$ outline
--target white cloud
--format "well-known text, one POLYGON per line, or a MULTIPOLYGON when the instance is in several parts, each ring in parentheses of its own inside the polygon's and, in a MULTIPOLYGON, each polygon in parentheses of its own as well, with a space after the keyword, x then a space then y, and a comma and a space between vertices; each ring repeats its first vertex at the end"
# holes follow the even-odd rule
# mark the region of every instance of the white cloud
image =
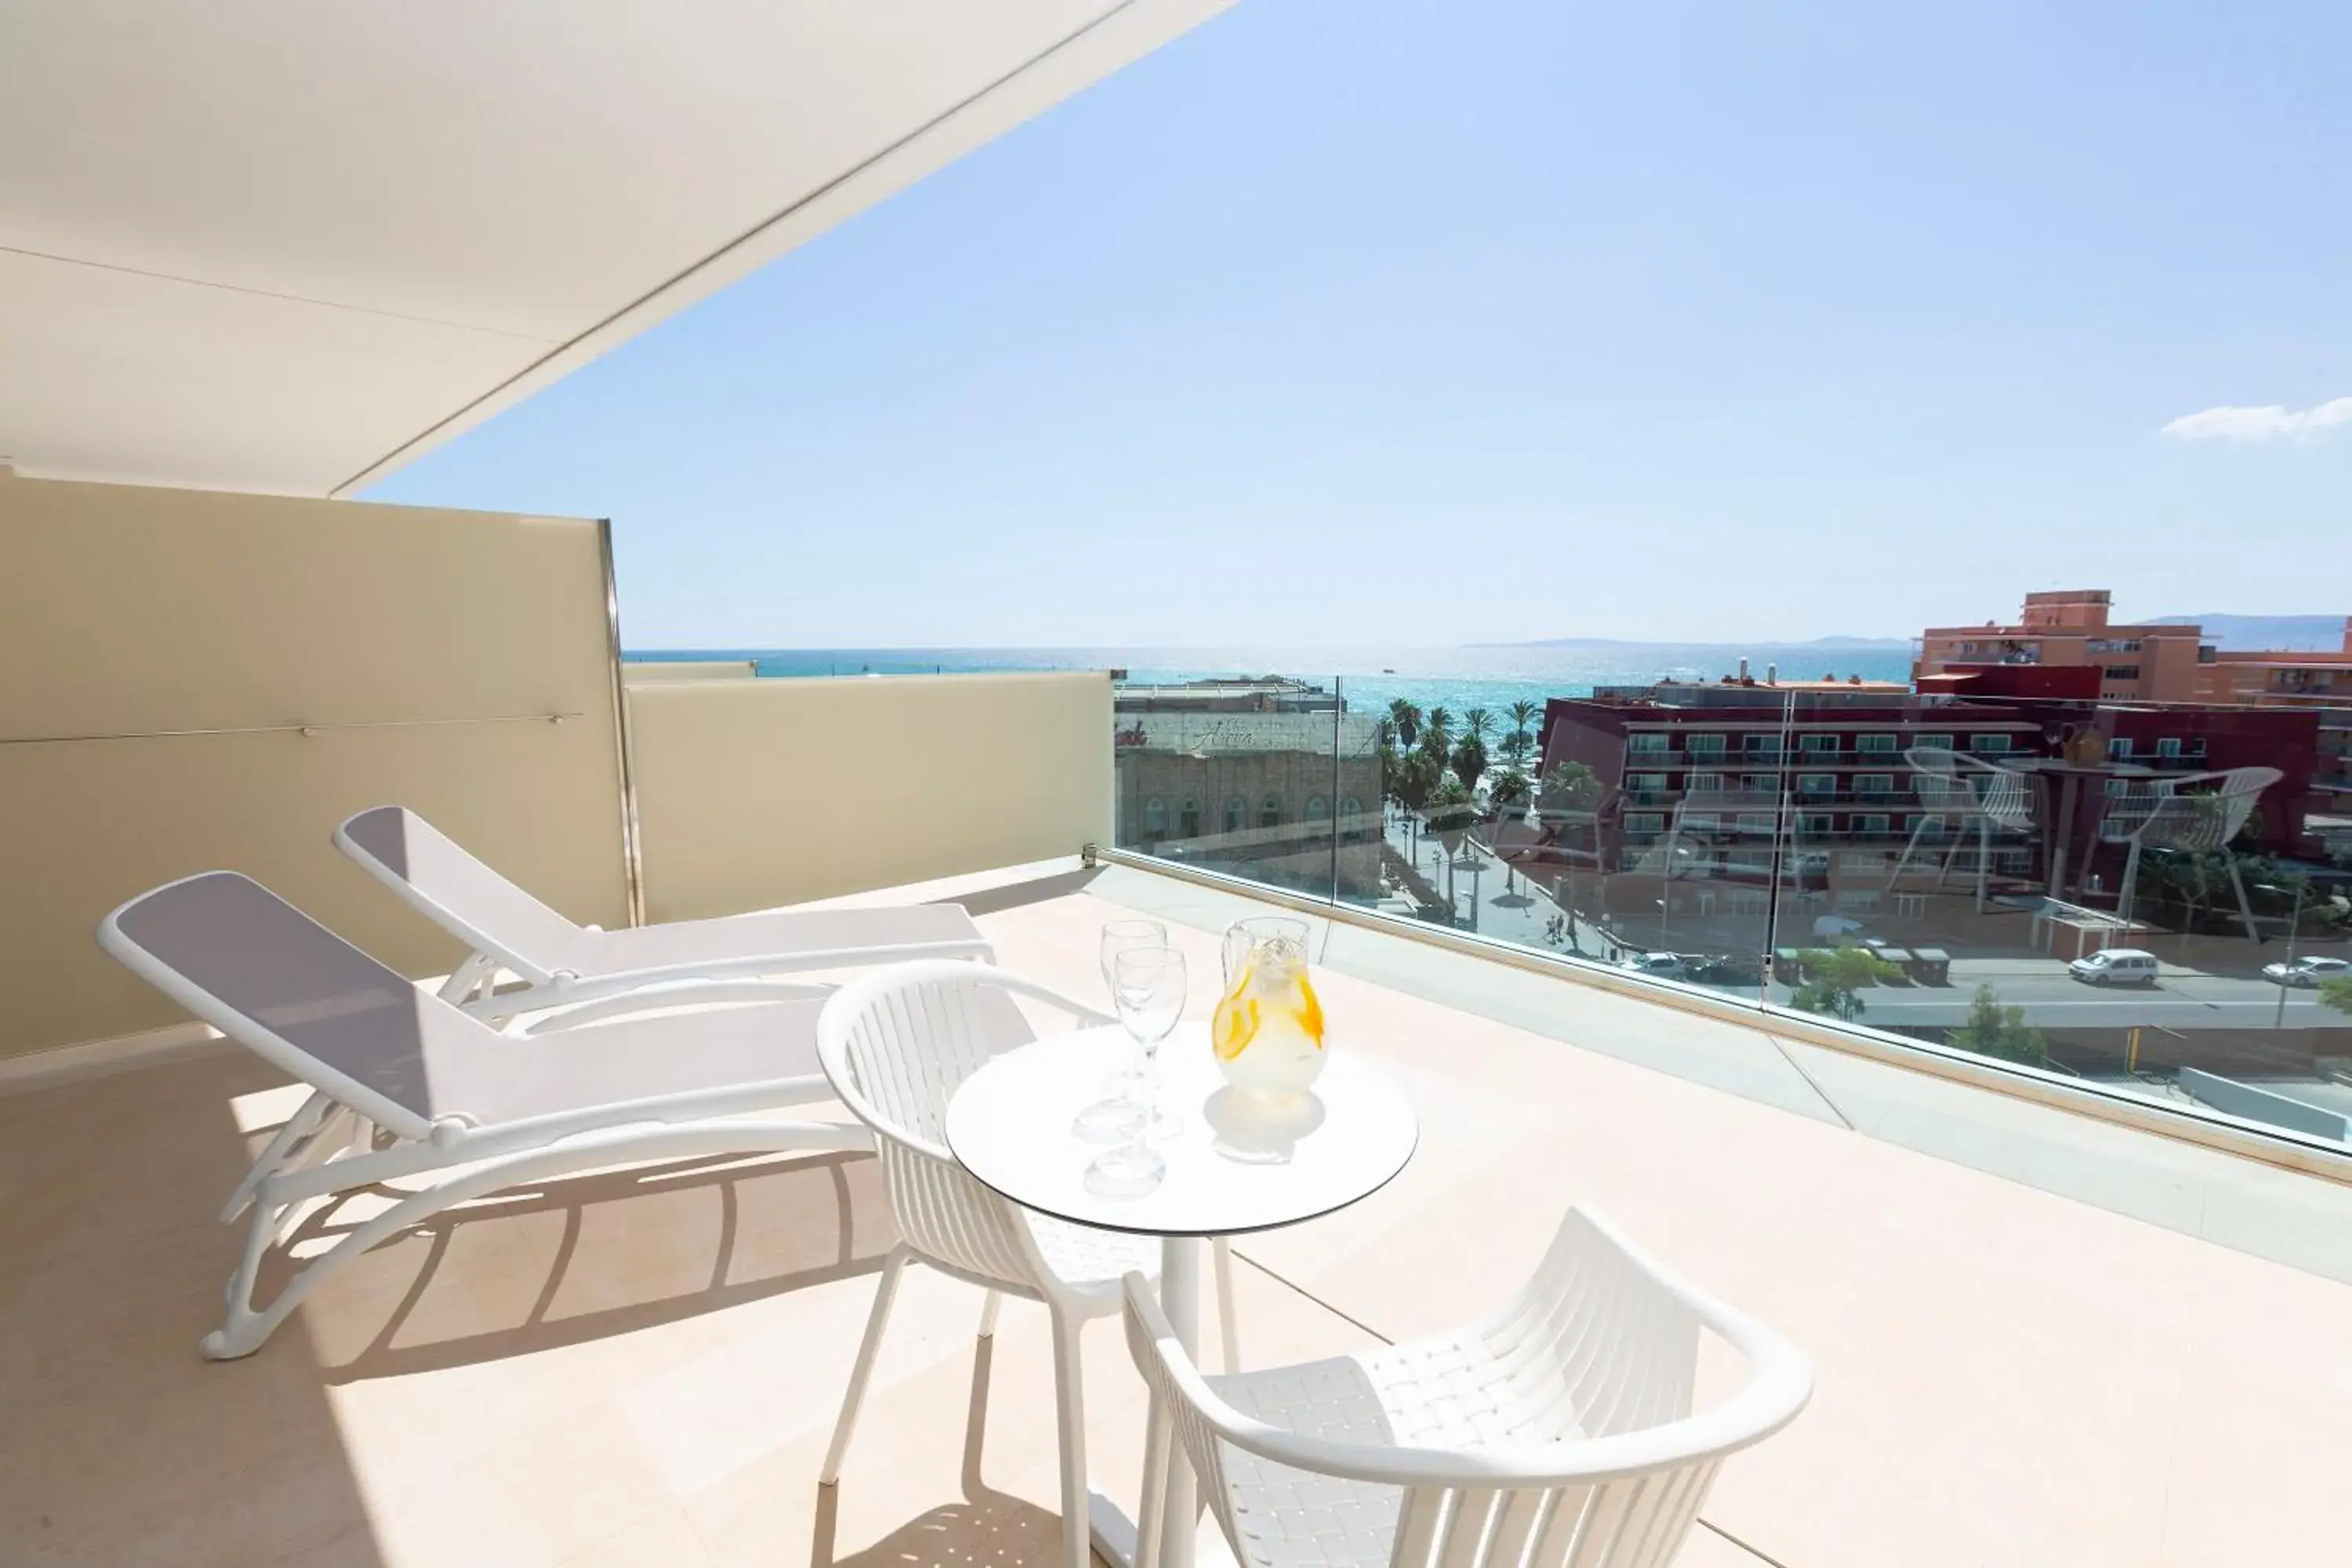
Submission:
POLYGON ((2216 406, 2177 418, 2163 426, 2163 434, 2180 439, 2223 439, 2245 442, 2261 442, 2281 437, 2306 437, 2336 426, 2352 425, 2352 396, 2336 398, 2303 411, 2293 411, 2282 406, 2216 406))

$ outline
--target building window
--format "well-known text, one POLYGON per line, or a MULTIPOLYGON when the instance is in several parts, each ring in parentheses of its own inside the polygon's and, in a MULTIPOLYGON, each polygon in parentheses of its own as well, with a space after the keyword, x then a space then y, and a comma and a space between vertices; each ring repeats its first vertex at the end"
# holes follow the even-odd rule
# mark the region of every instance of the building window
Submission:
POLYGON ((1801 833, 1818 836, 1826 836, 1834 832, 1834 818, 1832 815, 1824 813, 1803 814, 1799 820, 1801 833))
POLYGON ((1319 795, 1310 796, 1307 805, 1307 819, 1310 822, 1323 822, 1328 819, 1328 804, 1325 797, 1319 795))
POLYGON ((2104 677, 2106 680, 2120 682, 2137 682, 2140 677, 2140 668, 2135 665, 2126 666, 2108 666, 2104 668, 2104 677))
POLYGON ((1893 753, 1898 750, 1898 736, 1892 734, 1864 734, 1857 739, 1857 751, 1866 753, 1893 753))
POLYGON ((2157 755, 2161 759, 2177 759, 2182 755, 2182 741, 2176 737, 2158 738, 2157 744, 2157 755))
POLYGON ((1736 849, 1729 852, 1726 863, 1728 868, 1734 871, 1762 876, 1769 875, 1770 863, 1769 851, 1745 849, 1736 849))
POLYGON ((2128 760, 2132 754, 2134 742, 2127 737, 2116 737, 2109 740, 2107 746, 2107 754, 2110 760, 2128 760))
POLYGON ((1242 797, 1237 795, 1227 798, 1224 808, 1224 832, 1236 833, 1242 831, 1245 826, 1246 815, 1245 805, 1242 797))
POLYGON ((1280 796, 1270 794, 1264 798, 1260 808, 1259 826, 1265 828, 1272 828, 1280 826, 1282 819, 1282 809, 1280 796))
POLYGON ((1635 731, 1628 734, 1628 748, 1630 752, 1640 753, 1664 752, 1669 751, 1668 737, 1665 733, 1658 731, 1635 731))
POLYGON ((1179 834, 1185 838, 1195 838, 1201 837, 1201 817, 1199 803, 1196 797, 1188 795, 1182 798, 1179 810, 1179 834))
POLYGON ((1147 798, 1144 807, 1144 830, 1147 840, 1156 841, 1165 837, 1167 823, 1166 808, 1162 799, 1157 795, 1147 798))
POLYGON ((1797 781, 1797 791, 1801 795, 1831 796, 1835 794, 1836 780, 1835 775, 1827 773, 1806 773, 1800 775, 1797 781))
POLYGON ((1341 805, 1341 813, 1343 817, 1351 826, 1359 824, 1363 814, 1360 799, 1352 795, 1342 796, 1341 805))
POLYGON ((1936 750, 1949 751, 1954 749, 1955 736, 1950 733, 1935 732, 1931 733, 1923 733, 1917 736, 1916 743, 1918 747, 1936 750))
POLYGON ((1691 795, 1706 793, 1719 794, 1726 790, 1726 776, 1719 773, 1696 773, 1688 775, 1686 786, 1691 795))
POLYGON ((1878 795, 1891 794, 1894 787, 1893 775, 1882 773, 1858 774, 1853 782, 1857 795, 1878 795))
POLYGON ((1683 831, 1694 833, 1712 833, 1721 826, 1720 816, 1712 812, 1686 813, 1677 816, 1679 828, 1683 831))
POLYGON ((1780 736, 1774 734, 1749 734, 1744 738, 1744 748, 1748 756, 1778 756, 1781 749, 1780 736))
POLYGON ((1737 815, 1737 826, 1738 831, 1745 834, 1769 835, 1773 830, 1773 816, 1771 813, 1755 812, 1743 812, 1737 815))
POLYGON ((1890 816, 1882 812, 1860 815, 1855 820, 1855 830, 1862 833, 1884 835, 1890 831, 1890 816))
POLYGON ((1667 787, 1667 775, 1660 773, 1639 773, 1627 775, 1626 786, 1629 791, 1634 793, 1664 793, 1667 787))
POLYGON ((1664 818, 1662 813, 1630 813, 1625 819, 1625 828, 1630 833, 1655 833, 1664 830, 1664 818))
POLYGON ((1717 733, 1696 733, 1687 737, 1686 743, 1687 750, 1695 756, 1719 756, 1726 751, 1726 737, 1717 733))
POLYGON ((1812 732, 1800 736, 1800 750, 1808 752, 1837 752, 1841 747, 1840 736, 1832 733, 1812 732))
POLYGON ((2010 749, 2010 738, 2006 733, 1977 732, 1969 735, 1969 751, 1978 754, 2005 754, 2010 749))

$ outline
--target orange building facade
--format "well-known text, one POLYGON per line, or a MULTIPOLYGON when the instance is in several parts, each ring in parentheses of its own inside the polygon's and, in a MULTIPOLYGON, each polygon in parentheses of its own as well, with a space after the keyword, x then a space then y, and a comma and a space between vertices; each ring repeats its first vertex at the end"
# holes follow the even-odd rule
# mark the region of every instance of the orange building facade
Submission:
POLYGON ((1927 629, 1914 665, 1913 680, 1961 668, 2002 665, 2099 668, 2099 698, 2107 700, 2187 702, 2206 699, 2202 661, 2215 656, 2203 645, 2201 628, 2194 625, 2112 623, 2109 590, 2065 590, 2028 594, 2019 623, 1927 629))

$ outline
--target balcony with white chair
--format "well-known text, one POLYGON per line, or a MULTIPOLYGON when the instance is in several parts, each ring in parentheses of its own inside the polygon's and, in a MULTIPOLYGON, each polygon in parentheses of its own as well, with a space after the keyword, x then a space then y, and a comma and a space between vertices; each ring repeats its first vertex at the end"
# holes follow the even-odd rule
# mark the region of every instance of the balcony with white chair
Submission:
MULTIPOLYGON (((1738 1449, 1786 1409, 1785 1372, 1759 1405, 1738 1335, 1685 1358, 1705 1310, 1609 1319, 1592 1376, 1625 1379, 1662 1479, 1622 1491, 1653 1543, 1674 1533, 1668 1494, 1698 1502, 1673 1562, 1699 1568, 2029 1560, 2199 1564, 2285 1559, 2334 1529, 2328 1481, 2352 1457, 2335 1408, 2352 1374, 2336 1325, 2352 1303, 2352 1205, 2340 1185, 1683 1009, 1340 922, 1317 922, 1314 960, 1334 1047, 1374 1062, 1406 1089, 1422 1121, 1421 1151, 1391 1186, 1338 1215, 1235 1241, 1232 1274, 1244 1359, 1223 1406, 1278 1427, 1271 1368, 1350 1364, 1382 1388, 1448 1346, 1484 1343, 1511 1376, 1567 1376, 1562 1404, 1459 1363, 1460 1392, 1430 1387, 1420 1436, 1389 1415, 1377 1442, 1454 1448, 1514 1431, 1510 1462, 1435 1477, 1462 1500, 1418 1517, 1467 1563, 1480 1552, 1460 1510, 1523 1485, 1557 1501, 1491 1505, 1510 1531, 1607 1500, 1579 1453, 1612 1442, 1569 1352, 1527 1359, 1454 1331, 1511 1300, 1574 1205, 1605 1211, 1643 1259, 1622 1278, 1653 1302, 1723 1301, 1811 1360, 1817 1392, 1787 1430, 1738 1449), (1670 1453, 1709 1467, 1712 1485, 1668 1479, 1670 1453), (1687 1426, 1728 1409, 1749 1426, 1687 1426), (1654 1344, 1629 1325, 1680 1324, 1654 1344)), ((926 1110, 865 1107, 890 1154, 717 1155, 557 1176, 451 1208, 347 1263, 251 1358, 220 1365, 195 1353, 236 1247, 212 1211, 301 1098, 257 1058, 223 1047, 0 1098, 1 1233, 13 1409, 0 1534, 22 1543, 25 1519, 100 1562, 572 1564, 863 1563, 1057 1558, 1066 1492, 1056 1379, 1081 1366, 1086 1483, 1131 1516, 1143 1506, 1147 1393, 1118 1333, 1056 1334, 1048 1286, 1017 1240, 988 1264, 927 1220, 955 1173, 926 1156, 926 1110), (855 1438, 836 1453, 844 1394, 862 1389, 855 1438), (882 1281, 895 1279, 885 1334, 866 1335, 882 1281)), ((1199 973, 1214 973, 1216 931, 1252 900, 1163 874, 1068 860, 858 896, 848 904, 962 900, 1003 965, 1087 1007, 1102 1005, 1095 948, 1104 921, 1141 912, 1164 921, 1199 973)), ((368 1194, 299 1219, 264 1272, 280 1275, 378 1212, 368 1194)), ((1070 1027, 1062 1007, 1014 988, 973 1014, 1014 1037, 1070 1027)), ((1215 1540, 1247 1480, 1229 1465, 1202 1539, 1215 1540)), ((798 1111, 856 1125, 856 1103, 798 1111)))

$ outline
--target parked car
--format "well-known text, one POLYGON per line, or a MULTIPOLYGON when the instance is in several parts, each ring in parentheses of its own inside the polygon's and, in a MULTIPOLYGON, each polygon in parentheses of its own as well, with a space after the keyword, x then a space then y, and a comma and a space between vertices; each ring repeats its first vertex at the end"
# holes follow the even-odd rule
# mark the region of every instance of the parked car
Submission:
POLYGON ((1691 978, 1691 964, 1681 955, 1671 952, 1641 952, 1626 954, 1619 960, 1622 966, 1654 978, 1685 980, 1691 978))
POLYGON ((1704 984, 1720 987, 1752 988, 1761 984, 1765 976, 1759 957, 1733 954, 1711 954, 1700 957, 1688 969, 1688 978, 1704 984))
POLYGON ((2278 984, 2292 987, 2312 987, 2326 980, 2341 978, 2352 973, 2352 963, 2338 958, 2307 955, 2290 962, 2278 962, 2265 965, 2263 971, 2264 977, 2278 984))
POLYGON ((2076 981, 2101 985, 2131 984, 2153 985, 2158 981, 2158 968, 2157 956, 2141 949, 2106 949, 2070 963, 2068 971, 2076 981))

